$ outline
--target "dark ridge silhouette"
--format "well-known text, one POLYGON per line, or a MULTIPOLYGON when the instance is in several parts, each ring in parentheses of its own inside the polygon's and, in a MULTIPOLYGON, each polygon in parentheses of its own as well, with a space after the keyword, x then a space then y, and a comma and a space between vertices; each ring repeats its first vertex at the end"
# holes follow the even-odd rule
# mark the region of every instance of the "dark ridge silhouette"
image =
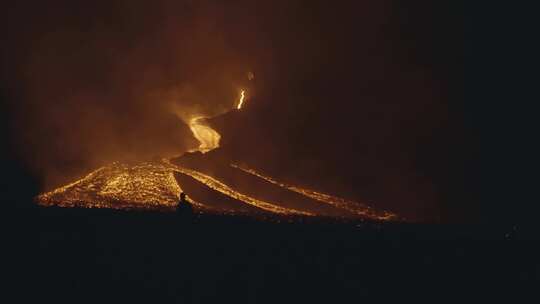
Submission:
POLYGON ((180 197, 177 208, 176 207, 176 212, 179 217, 189 220, 192 218, 194 212, 192 202, 190 202, 186 197, 186 195, 183 191, 180 195, 180 197))

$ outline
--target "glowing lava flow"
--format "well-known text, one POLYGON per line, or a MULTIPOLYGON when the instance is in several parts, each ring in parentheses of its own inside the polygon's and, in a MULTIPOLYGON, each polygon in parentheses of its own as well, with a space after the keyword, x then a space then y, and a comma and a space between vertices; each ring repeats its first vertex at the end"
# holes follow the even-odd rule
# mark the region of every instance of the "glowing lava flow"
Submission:
POLYGON ((242 90, 241 93, 240 99, 238 105, 237 104, 237 109, 239 110, 241 109, 244 102, 245 96, 245 90, 242 90))
MULTIPOLYGON (((174 211, 178 203, 178 196, 182 190, 174 177, 174 173, 178 172, 191 177, 207 187, 236 200, 238 204, 248 204, 264 211, 283 216, 315 216, 318 215, 307 211, 283 207, 285 202, 271 202, 258 199, 237 191, 230 186, 206 174, 171 163, 168 159, 164 159, 160 162, 152 162, 140 163, 132 165, 116 163, 100 168, 83 178, 65 186, 44 194, 39 195, 36 199, 39 205, 48 206, 123 209, 133 209, 174 211)), ((316 201, 323 202, 348 211, 359 218, 385 221, 398 219, 396 215, 385 211, 376 211, 367 206, 340 198, 310 190, 288 185, 258 173, 253 170, 231 165, 238 169, 263 179, 271 183, 295 192, 299 193, 316 201)), ((198 202, 190 198, 196 210, 200 212, 217 213, 235 213, 236 208, 232 206, 226 210, 219 210, 203 202, 198 202)))
POLYGON ((181 189, 175 179, 172 172, 169 168, 158 163, 141 163, 134 165, 130 165, 119 163, 114 163, 108 166, 103 167, 72 183, 47 193, 38 196, 37 200, 40 205, 49 206, 97 208, 126 209, 149 209, 172 210, 176 207, 181 189))
POLYGON ((380 220, 391 220, 397 218, 397 215, 386 211, 381 211, 377 212, 368 206, 356 202, 345 200, 345 199, 303 188, 285 184, 277 181, 273 178, 262 175, 254 170, 239 166, 235 164, 231 164, 231 167, 242 170, 247 173, 289 190, 303 195, 320 202, 328 204, 338 208, 344 209, 359 216, 368 217, 380 220))
MULTIPOLYGON (((221 138, 220 134, 205 123, 204 120, 208 117, 202 116, 196 116, 189 120, 188 124, 194 136, 200 143, 200 144, 197 150, 203 153, 208 152, 219 147, 219 143, 221 138)), ((245 99, 245 90, 242 90, 237 108, 238 110, 241 109, 245 99)))
POLYGON ((242 202, 256 207, 263 210, 283 215, 295 215, 314 216, 315 214, 308 212, 282 207, 277 204, 264 201, 257 199, 236 191, 227 185, 214 178, 200 172, 172 164, 169 160, 163 159, 164 163, 171 165, 172 169, 192 177, 210 188, 228 196, 236 199, 242 202))
POLYGON ((199 116, 192 118, 189 122, 189 126, 194 136, 200 143, 198 151, 205 153, 211 150, 218 148, 221 137, 219 133, 204 123, 205 117, 199 116))

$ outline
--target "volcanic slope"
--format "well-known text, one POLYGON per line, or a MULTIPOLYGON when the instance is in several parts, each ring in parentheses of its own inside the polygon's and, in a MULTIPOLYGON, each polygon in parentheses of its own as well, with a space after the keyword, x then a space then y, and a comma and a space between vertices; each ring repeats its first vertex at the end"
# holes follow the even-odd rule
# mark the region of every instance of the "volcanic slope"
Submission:
POLYGON ((396 215, 389 212, 376 210, 359 203, 347 201, 333 196, 281 183, 270 177, 265 176, 253 170, 231 164, 229 160, 221 157, 217 150, 207 153, 187 153, 176 159, 131 164, 115 163, 101 168, 72 183, 36 197, 37 201, 40 205, 48 206, 151 210, 174 211, 177 205, 180 192, 185 191, 198 212, 233 214, 243 214, 257 216, 292 216, 350 218, 384 221, 397 219, 396 215))
POLYGON ((176 182, 170 168, 160 163, 149 162, 134 164, 120 163, 119 162, 97 169, 86 176, 74 182, 38 196, 36 200, 40 205, 47 206, 73 207, 96 208, 127 209, 172 210, 176 207, 179 195, 182 191, 176 182))
POLYGON ((330 195, 282 183, 272 178, 264 175, 252 169, 246 168, 230 163, 229 159, 222 156, 221 151, 218 149, 205 154, 199 153, 188 153, 178 158, 170 160, 172 163, 203 173, 230 186, 238 191, 256 199, 270 202, 281 207, 307 212, 314 215, 331 217, 360 218, 374 220, 396 220, 398 215, 382 210, 377 210, 365 204, 351 201, 330 195))
MULTIPOLYGON (((336 217, 353 216, 349 211, 318 202, 308 197, 271 183, 265 180, 234 167, 227 163, 214 161, 210 163, 206 162, 204 157, 200 158, 192 158, 188 161, 182 161, 182 158, 178 161, 183 166, 206 174, 226 184, 240 192, 260 200, 272 202, 281 207, 305 211, 313 214, 336 217)), ((184 183, 180 184, 184 187, 184 183)))
POLYGON ((190 201, 203 202, 208 209, 218 213, 227 214, 250 215, 268 215, 272 213, 263 209, 250 205, 224 194, 209 187, 203 183, 188 175, 180 172, 175 172, 174 175, 177 182, 182 185, 183 190, 187 193, 189 193, 189 197, 190 201))

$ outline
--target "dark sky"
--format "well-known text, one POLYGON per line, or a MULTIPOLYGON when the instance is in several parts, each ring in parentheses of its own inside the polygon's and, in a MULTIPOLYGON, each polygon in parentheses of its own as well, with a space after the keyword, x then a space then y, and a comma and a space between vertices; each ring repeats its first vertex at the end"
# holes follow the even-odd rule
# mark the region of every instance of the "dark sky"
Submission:
POLYGON ((348 197, 375 202, 376 206, 395 210, 411 218, 456 220, 478 218, 485 205, 475 203, 475 195, 466 186, 466 167, 476 154, 474 132, 470 132, 462 96, 464 67, 463 16, 460 6, 435 4, 431 1, 374 1, 367 1, 221 1, 96 1, 81 3, 70 1, 17 1, 8 5, 3 19, 4 43, 1 56, 7 123, 14 155, 45 188, 58 185, 111 160, 143 158, 180 153, 196 144, 175 114, 196 112, 211 115, 222 113, 232 106, 240 87, 248 85, 252 92, 243 115, 223 128, 224 136, 231 154, 286 179, 339 193, 348 197), (256 74, 251 84, 244 79, 249 70, 256 74))

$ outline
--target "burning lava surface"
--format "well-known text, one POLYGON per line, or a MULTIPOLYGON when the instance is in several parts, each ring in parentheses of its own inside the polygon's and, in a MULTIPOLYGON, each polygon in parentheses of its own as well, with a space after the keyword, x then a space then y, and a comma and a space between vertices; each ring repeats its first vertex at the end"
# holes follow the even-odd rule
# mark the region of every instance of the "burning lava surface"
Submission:
POLYGON ((175 159, 164 159, 160 161, 133 164, 115 163, 98 169, 77 181, 37 197, 38 204, 45 206, 150 210, 171 211, 175 210, 180 192, 185 191, 198 213, 233 214, 257 217, 325 217, 387 221, 397 219, 396 215, 389 212, 376 210, 366 205, 311 190, 284 184, 251 169, 232 164, 221 163, 210 155, 194 152, 175 159))

